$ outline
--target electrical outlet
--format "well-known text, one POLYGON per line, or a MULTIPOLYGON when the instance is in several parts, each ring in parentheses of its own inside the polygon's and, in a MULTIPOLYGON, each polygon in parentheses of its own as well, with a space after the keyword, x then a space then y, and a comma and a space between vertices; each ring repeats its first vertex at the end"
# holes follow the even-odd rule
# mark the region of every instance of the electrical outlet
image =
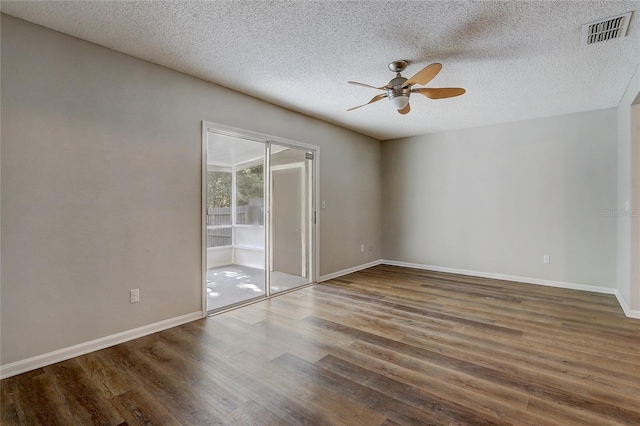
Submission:
POLYGON ((550 264, 550 256, 548 255, 544 255, 543 258, 543 263, 546 264, 550 264))
POLYGON ((140 298, 139 289, 133 289, 131 290, 130 291, 130 303, 135 303, 139 302, 140 298))
POLYGON ((360 247, 361 254, 362 253, 366 252, 365 251, 365 246, 363 243, 360 247))
POLYGON ((324 201, 321 201, 321 209, 324 209, 322 210, 326 209, 326 201, 322 200, 324 201))

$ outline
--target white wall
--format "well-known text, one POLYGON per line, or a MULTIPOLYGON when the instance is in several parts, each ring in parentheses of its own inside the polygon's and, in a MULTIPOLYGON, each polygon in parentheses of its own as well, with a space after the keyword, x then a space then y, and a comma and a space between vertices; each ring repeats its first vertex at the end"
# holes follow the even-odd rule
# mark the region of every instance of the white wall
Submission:
POLYGON ((207 268, 211 268, 228 265, 233 263, 234 253, 233 247, 224 246, 226 247, 207 248, 207 268))
POLYGON ((3 365, 167 319, 201 310, 201 120, 209 121, 321 146, 320 178, 321 196, 328 204, 320 214, 321 275, 380 259, 380 145, 378 141, 179 73, 2 14, 1 32, 2 123, 1 298, 1 361, 3 365), (130 288, 140 288, 141 302, 129 305, 130 288), (360 243, 372 243, 375 250, 360 254, 360 243))
POLYGON ((383 258, 388 260, 464 270, 602 287, 616 287, 616 217, 606 217, 605 211, 616 209, 616 110, 610 109, 421 136, 383 142, 383 258), (543 255, 551 255, 551 264, 542 264, 543 255))
MULTIPOLYGON (((618 194, 617 201, 617 211, 625 212, 627 200, 633 200, 632 210, 640 208, 640 199, 633 199, 631 192, 632 167, 640 168, 640 159, 631 159, 631 111, 630 107, 640 92, 640 66, 635 72, 617 109, 617 190, 618 194)), ((640 261, 637 257, 632 259, 631 224, 632 216, 625 214, 621 214, 617 221, 617 289, 627 308, 636 311, 640 316, 640 282, 631 282, 631 269, 633 264, 637 265, 640 261)), ((634 253, 640 253, 640 248, 636 247, 634 253)))

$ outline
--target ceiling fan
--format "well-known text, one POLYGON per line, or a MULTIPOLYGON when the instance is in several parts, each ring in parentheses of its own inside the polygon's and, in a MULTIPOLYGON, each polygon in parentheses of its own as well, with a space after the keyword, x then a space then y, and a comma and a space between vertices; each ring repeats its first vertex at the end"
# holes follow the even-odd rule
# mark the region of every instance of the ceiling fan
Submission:
POLYGON ((385 86, 377 87, 353 81, 347 81, 350 84, 386 91, 372 98, 368 103, 348 109, 347 111, 351 111, 361 107, 378 101, 384 98, 388 98, 394 107, 401 114, 406 114, 410 111, 409 98, 411 93, 419 93, 431 99, 439 99, 453 97, 461 95, 465 93, 465 89, 461 88, 412 88, 414 84, 424 85, 431 81, 440 71, 443 66, 439 63, 433 63, 424 68, 409 79, 401 76, 401 72, 404 71, 408 64, 405 60, 390 62, 388 66, 391 71, 396 73, 396 77, 385 86))

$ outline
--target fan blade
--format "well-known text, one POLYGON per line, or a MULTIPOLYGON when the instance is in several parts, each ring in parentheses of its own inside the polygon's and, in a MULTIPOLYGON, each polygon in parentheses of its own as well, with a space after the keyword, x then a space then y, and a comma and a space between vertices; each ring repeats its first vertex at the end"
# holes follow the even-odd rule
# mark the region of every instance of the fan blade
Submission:
POLYGON ((403 84, 403 87, 407 87, 414 84, 418 84, 425 85, 435 77, 440 71, 443 66, 439 63, 434 63, 429 65, 417 73, 409 79, 403 84))
POLYGON ((378 101, 382 99, 387 97, 388 96, 385 92, 385 94, 381 94, 377 95, 371 99, 368 103, 351 108, 346 111, 351 111, 361 107, 378 101))
POLYGON ((408 104, 402 109, 397 111, 399 112, 399 113, 403 115, 407 114, 410 110, 410 104, 408 104))
POLYGON ((448 98, 463 95, 466 91, 462 88, 418 88, 410 90, 413 93, 419 93, 431 99, 437 99, 448 98))
POLYGON ((384 90, 385 89, 384 85, 383 87, 376 87, 362 83, 357 82, 353 81, 348 81, 349 84, 356 85, 369 88, 380 90, 384 90))

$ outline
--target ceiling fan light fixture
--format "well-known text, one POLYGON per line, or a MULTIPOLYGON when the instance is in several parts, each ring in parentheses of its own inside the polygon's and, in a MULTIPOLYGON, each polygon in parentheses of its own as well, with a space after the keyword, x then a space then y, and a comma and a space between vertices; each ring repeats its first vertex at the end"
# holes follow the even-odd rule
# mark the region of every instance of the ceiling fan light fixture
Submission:
POLYGON ((402 95, 397 95, 389 98, 392 104, 395 109, 400 110, 406 107, 409 102, 409 95, 407 94, 400 94, 402 95))
POLYGON ((366 84, 353 81, 347 81, 351 84, 379 90, 387 92, 376 95, 368 103, 348 109, 347 111, 352 111, 361 107, 378 101, 386 97, 389 99, 392 105, 400 114, 404 115, 410 112, 409 98, 411 93, 419 93, 424 96, 431 99, 441 99, 459 96, 465 93, 464 88, 414 88, 413 85, 424 85, 430 82, 440 71, 443 66, 439 63, 433 63, 427 66, 408 79, 402 76, 400 72, 404 70, 408 63, 407 61, 395 61, 389 64, 389 69, 396 73, 396 77, 383 86, 377 87, 366 84))

